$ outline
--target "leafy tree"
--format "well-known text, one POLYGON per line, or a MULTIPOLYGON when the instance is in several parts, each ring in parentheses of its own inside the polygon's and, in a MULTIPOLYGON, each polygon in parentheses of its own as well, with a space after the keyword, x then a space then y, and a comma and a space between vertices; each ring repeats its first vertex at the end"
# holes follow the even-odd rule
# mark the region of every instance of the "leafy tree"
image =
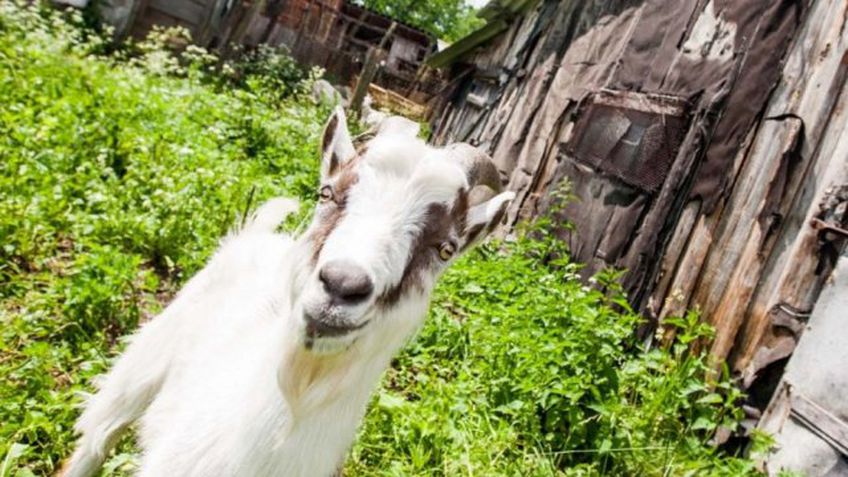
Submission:
POLYGON ((447 41, 455 41, 470 33, 484 23, 482 19, 478 18, 474 8, 466 4, 464 0, 430 0, 426 1, 414 0, 357 0, 363 6, 421 29, 447 41))

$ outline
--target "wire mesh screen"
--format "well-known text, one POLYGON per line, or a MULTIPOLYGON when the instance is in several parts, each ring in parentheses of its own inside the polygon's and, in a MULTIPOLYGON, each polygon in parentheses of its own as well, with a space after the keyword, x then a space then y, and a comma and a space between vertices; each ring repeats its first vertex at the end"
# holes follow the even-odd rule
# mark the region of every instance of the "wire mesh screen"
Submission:
POLYGON ((577 160, 598 169, 642 190, 653 192, 661 187, 676 156, 688 128, 687 105, 682 99, 664 96, 655 96, 638 93, 603 91, 591 96, 581 109, 574 133, 566 151, 577 160))

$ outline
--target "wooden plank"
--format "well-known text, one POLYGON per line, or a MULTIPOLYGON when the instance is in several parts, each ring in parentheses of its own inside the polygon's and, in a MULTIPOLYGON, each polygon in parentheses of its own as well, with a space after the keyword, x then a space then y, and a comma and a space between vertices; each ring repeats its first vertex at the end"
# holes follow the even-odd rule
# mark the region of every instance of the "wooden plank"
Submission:
POLYGON ((370 85, 377 73, 379 68, 379 64, 382 56, 380 50, 372 47, 366 55, 362 70, 357 81, 350 104, 350 109, 357 115, 361 114, 362 106, 370 85))
POLYGON ((687 113, 688 104, 681 97, 648 93, 640 94, 629 92, 616 91, 603 88, 594 97, 594 102, 597 104, 610 106, 620 108, 636 110, 648 112, 655 114, 669 116, 682 116, 687 113))
MULTIPOLYGON (((733 192, 727 203, 705 221, 713 225, 696 233, 714 235, 709 241, 696 240, 703 248, 687 261, 680 262, 681 283, 695 283, 686 292, 694 293, 694 300, 684 298, 680 301, 699 305, 718 330, 713 352, 717 361, 724 359, 735 344, 759 333, 750 327, 753 318, 763 330, 769 326, 769 310, 781 301, 758 304, 757 296, 770 294, 774 289, 776 259, 772 257, 771 248, 775 247, 778 255, 798 229, 780 239, 759 228, 760 213, 765 211, 784 217, 791 217, 799 214, 792 205, 798 190, 821 188, 821 183, 799 184, 809 161, 797 167, 782 187, 782 197, 774 197, 775 183, 761 173, 765 170, 775 174, 775 159, 779 154, 767 150, 775 144, 774 138, 777 128, 786 127, 782 123, 787 121, 799 123, 790 118, 767 122, 759 132, 753 153, 745 155, 746 166, 737 174, 733 192), (693 273, 688 269, 695 261, 703 264, 698 273, 693 273)), ((794 86, 780 86, 766 115, 779 116, 791 112, 794 104, 805 96, 797 80, 805 75, 792 68, 793 63, 808 70, 808 59, 819 55, 815 49, 799 54, 798 49, 810 49, 810 42, 799 41, 790 55, 787 69, 784 74, 794 86)), ((806 127, 804 145, 815 145, 820 135, 806 127)), ((756 352, 756 346, 742 353, 747 363, 756 352)), ((796 275, 800 271, 796 267, 791 273, 795 282, 810 283, 796 275)), ((679 312, 681 307, 673 307, 661 313, 679 312)), ((816 20, 811 20, 805 31, 815 28, 816 20)), ((792 134, 800 134, 797 123, 792 134)), ((826 7, 831 12, 836 6, 832 4, 826 7)), ((669 293, 677 293, 676 287, 672 286, 669 293)), ((740 362, 735 367, 739 371, 744 364, 740 362)), ((819 98, 824 99, 819 91, 815 93, 819 98)), ((828 80, 816 79, 827 85, 828 80)))
POLYGON ((765 277, 752 301, 749 317, 740 333, 739 350, 734 358, 734 368, 750 373, 756 370, 745 370, 759 347, 768 345, 769 313, 778 304, 784 303, 799 309, 809 309, 816 297, 821 277, 817 277, 818 255, 817 234, 809 228, 809 221, 817 211, 818 205, 829 185, 848 180, 839 165, 848 155, 842 142, 848 127, 845 116, 846 53, 848 49, 848 34, 843 27, 844 20, 831 13, 835 11, 848 11, 848 0, 818 1, 801 33, 801 39, 795 44, 787 60, 784 76, 785 80, 779 87, 769 110, 770 114, 793 114, 805 122, 805 137, 802 154, 814 164, 798 186, 791 210, 766 269, 765 277), (813 65, 809 64, 809 58, 817 58, 813 65))
MULTIPOLYGON (((711 350, 713 357, 718 360, 724 360, 728 355, 745 317, 751 299, 760 280, 765 258, 771 253, 765 242, 770 238, 770 224, 762 224, 758 219, 766 209, 782 216, 788 212, 789 204, 783 204, 785 208, 778 208, 768 202, 773 188, 781 188, 781 194, 791 191, 782 191, 785 187, 786 161, 792 161, 803 132, 802 122, 796 118, 789 118, 785 121, 766 123, 755 144, 743 173, 741 184, 736 189, 727 210, 734 212, 728 215, 730 219, 725 225, 725 233, 715 246, 723 253, 715 255, 729 278, 714 311, 706 308, 708 318, 717 331, 711 350)), ((706 284, 714 290, 725 284, 718 274, 714 281, 706 284)))
POLYGON ((371 47, 366 56, 363 67, 352 96, 350 104, 351 110, 357 115, 361 114, 361 108, 369 87, 380 67, 380 63, 385 57, 385 53, 384 48, 388 41, 391 37, 398 23, 394 22, 385 33, 379 44, 375 47, 371 47))
POLYGON ((214 35, 219 33, 221 25, 221 18, 222 12, 228 0, 211 0, 207 5, 205 17, 197 27, 195 36, 199 45, 208 46, 214 35))
MULTIPOLYGON (((509 188, 518 192, 507 213, 507 221, 511 224, 529 216, 525 212, 535 210, 532 206, 525 208, 524 201, 544 192, 539 188, 550 181, 551 175, 542 175, 549 171, 551 162, 557 162, 563 145, 557 141, 559 130, 570 125, 574 120, 571 113, 590 90, 599 88, 610 72, 627 41, 627 36, 615 34, 623 30, 627 31, 638 16, 638 9, 628 9, 618 16, 591 27, 580 37, 576 31, 561 32, 564 41, 571 41, 568 50, 558 63, 556 54, 540 55, 527 88, 516 93, 524 96, 518 101, 519 109, 511 115, 498 148, 492 155, 497 163, 505 162, 504 155, 514 155, 514 167, 509 188), (549 81, 545 80, 550 75, 554 77, 549 81)), ((565 10, 571 14, 566 24, 580 20, 590 21, 593 17, 604 13, 588 9, 588 4, 575 4, 565 10)))
MULTIPOLYGON (((724 212, 724 203, 721 203, 713 214, 708 216, 700 215, 693 226, 691 235, 681 255, 677 260, 679 264, 674 272, 674 278, 665 295, 655 295, 654 300, 663 303, 659 318, 660 322, 669 317, 681 316, 693 305, 692 300, 704 270, 704 266, 711 251, 718 232, 717 228, 721 217, 724 212)), ((750 147, 754 140, 757 130, 753 129, 749 133, 747 138, 734 160, 731 175, 736 176, 742 167, 750 147)), ((701 202, 696 200, 697 205, 700 212, 701 202)), ((673 337, 673 332, 667 335, 668 340, 673 337)), ((677 227, 686 227, 685 223, 677 227)))
POLYGON ((778 306, 790 306, 794 309, 809 311, 817 299, 818 293, 828 276, 827 270, 821 270, 822 258, 819 254, 821 247, 818 231, 808 221, 820 212, 819 207, 833 184, 848 184, 848 166, 842 158, 848 157, 848 125, 843 116, 842 120, 833 125, 831 133, 823 140, 825 163, 817 165, 816 172, 809 175, 803 184, 808 196, 798 201, 799 206, 805 204, 810 207, 803 216, 800 232, 779 256, 781 267, 776 267, 774 273, 778 279, 773 288, 765 289, 757 300, 740 341, 739 354, 734 367, 743 371, 743 376, 755 375, 759 370, 755 357, 763 347, 772 347, 776 338, 768 320, 772 309, 778 306))
POLYGON ((477 135, 472 138, 492 152, 494 162, 504 172, 515 170, 519 151, 515 148, 520 145, 523 138, 512 137, 507 144, 502 142, 502 134, 514 132, 510 126, 515 121, 526 125, 544 98, 544 92, 550 80, 549 73, 556 68, 556 63, 553 59, 541 65, 535 58, 527 60, 529 64, 538 65, 529 71, 527 77, 519 79, 506 75, 504 71, 512 68, 525 50, 538 23, 539 11, 535 11, 520 21, 497 41, 489 44, 486 49, 477 55, 475 81, 476 88, 484 88, 490 99, 485 116, 478 121, 477 135), (493 64, 496 58, 502 58, 503 64, 493 64), (509 77, 508 83, 504 85, 501 80, 509 77))
POLYGON ((743 166, 735 176, 734 185, 731 195, 718 215, 719 219, 716 225, 717 234, 714 247, 715 252, 708 257, 695 300, 709 317, 718 307, 723 295, 728 287, 737 264, 745 252, 747 240, 752 228, 762 213, 770 204, 766 203, 774 177, 778 171, 781 159, 787 152, 786 148, 799 140, 801 123, 793 120, 789 128, 784 121, 766 121, 758 132, 751 151, 745 155, 743 166))
POLYGON ((790 395, 791 416, 803 424, 806 428, 839 451, 843 456, 848 457, 848 423, 840 419, 824 408, 812 401, 796 390, 790 395))
POLYGON ((156 9, 168 15, 178 19, 186 25, 189 29, 193 30, 202 24, 205 20, 207 11, 206 6, 190 1, 151 0, 149 6, 156 9))
MULTIPOLYGON (((340 18, 351 24, 357 25, 358 30, 365 29, 378 34, 382 37, 388 29, 388 26, 385 27, 368 22, 354 16, 344 13, 340 13, 340 18)), ((361 16, 367 18, 367 11, 363 10, 361 16)))
MULTIPOLYGON (((353 28, 351 29, 349 23, 346 27, 347 33, 341 37, 346 41, 355 38, 358 31, 365 22, 370 13, 367 9, 363 9, 357 22, 355 22, 353 28)), ((349 14, 344 16, 350 18, 349 14)), ((339 48, 342 44, 340 41, 339 48)))
MULTIPOLYGON (((848 336, 845 332, 845 311, 848 306, 848 251, 846 249, 837 260, 832 274, 823 288, 813 311, 801 327, 803 334, 788 363, 774 399, 769 404, 758 427, 770 433, 776 444, 768 457, 768 467, 772 473, 785 469, 808 475, 848 475, 848 399, 848 374, 843 371, 848 358, 848 336)), ((795 310, 787 310, 792 315, 797 315, 795 310)), ((848 186, 842 191, 848 193, 848 186)), ((848 194, 842 197, 848 200, 848 194)))
POLYGON ((390 90, 385 89, 375 84, 371 83, 368 90, 374 100, 374 104, 382 109, 386 109, 396 114, 418 121, 423 121, 426 117, 428 111, 425 105, 416 103, 390 90))
POLYGON ((235 25, 230 28, 220 46, 221 52, 221 60, 225 60, 232 55, 234 50, 233 45, 240 45, 244 43, 246 35, 256 16, 263 10, 267 0, 253 0, 248 9, 242 11, 241 15, 235 21, 235 25))
MULTIPOLYGON (((683 300, 680 292, 670 292, 671 285, 675 277, 674 272, 678 269, 683 251, 689 242, 692 235, 695 224, 699 217, 700 205, 698 201, 693 201, 685 206, 674 232, 666 248, 658 273, 658 282, 648 303, 646 310, 650 318, 654 319, 661 323, 661 312, 672 305, 669 300, 683 300)), ((682 309, 677 313, 683 313, 682 309)))

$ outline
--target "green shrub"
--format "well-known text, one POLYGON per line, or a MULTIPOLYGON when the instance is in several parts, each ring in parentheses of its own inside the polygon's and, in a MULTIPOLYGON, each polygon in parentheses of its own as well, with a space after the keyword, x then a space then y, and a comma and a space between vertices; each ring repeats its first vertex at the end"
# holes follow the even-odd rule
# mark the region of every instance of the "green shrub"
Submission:
POLYGON ((542 264, 547 256, 567 256, 555 241, 523 239, 499 249, 491 245, 470 254, 448 272, 438 287, 430 319, 416 340, 397 359, 386 377, 384 389, 374 400, 349 465, 349 475, 743 475, 755 473, 750 461, 725 456, 707 443, 717 424, 734 429, 740 416, 734 401, 740 396, 725 378, 708 387, 706 356, 689 352, 687 344, 710 334, 694 314, 667 323, 679 329, 677 341, 671 348, 646 351, 631 337, 640 318, 629 310, 611 273, 599 275, 593 288, 578 281, 578 266, 561 258, 550 266, 542 264))
POLYGON ((274 92, 278 97, 282 98, 305 92, 305 86, 311 78, 309 72, 292 59, 285 47, 273 47, 263 44, 236 57, 231 66, 235 76, 242 85, 251 86, 261 90, 274 92))
POLYGON ((264 44, 254 47, 235 46, 228 54, 226 59, 222 59, 215 53, 193 44, 190 32, 182 27, 169 27, 155 26, 143 41, 124 44, 114 56, 144 69, 151 74, 178 76, 189 76, 220 89, 238 88, 262 96, 267 102, 274 102, 302 94, 308 91, 311 84, 323 75, 323 70, 316 67, 309 69, 303 67, 294 60, 285 46, 274 47, 264 44))

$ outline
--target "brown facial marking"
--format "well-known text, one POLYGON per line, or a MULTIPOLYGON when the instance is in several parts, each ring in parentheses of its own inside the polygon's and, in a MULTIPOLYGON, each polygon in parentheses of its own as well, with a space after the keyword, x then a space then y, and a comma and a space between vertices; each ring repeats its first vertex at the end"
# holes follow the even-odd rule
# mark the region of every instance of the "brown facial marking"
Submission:
POLYGON ((334 151, 331 155, 329 162, 328 171, 328 175, 334 175, 337 171, 340 161, 336 152, 334 151))
POLYGON ((358 180, 356 165, 358 156, 339 167, 338 177, 333 184, 333 200, 317 209, 315 220, 316 225, 310 235, 310 240, 313 244, 312 263, 316 262, 327 239, 343 217, 347 206, 347 202, 350 191, 358 180))
MULTIPOLYGON (((329 121, 322 135, 321 148, 322 157, 325 156, 328 150, 331 146, 339 124, 338 116, 333 115, 329 121)), ((332 174, 339 164, 339 159, 334 152, 330 158, 328 168, 328 169, 332 174)))
POLYGON ((321 144, 322 152, 326 152, 331 143, 337 129, 339 120, 337 116, 333 115, 330 119, 328 123, 323 132, 321 144))
POLYGON ((456 230, 459 235, 465 226, 465 219, 467 211, 467 191, 461 190, 458 194, 453 207, 449 212, 445 204, 431 204, 425 215, 425 221, 418 234, 413 240, 408 260, 402 278, 398 284, 392 287, 377 298, 377 305, 383 307, 389 307, 397 303, 406 292, 413 288, 422 288, 422 273, 436 261, 441 260, 438 255, 438 248, 445 241, 449 239, 451 230, 456 230))
POLYGON ((357 155, 363 156, 367 152, 370 141, 376 137, 376 134, 368 132, 361 134, 353 139, 354 147, 357 155))
POLYGON ((464 235, 467 224, 467 215, 469 207, 469 192, 462 188, 458 193, 451 212, 451 215, 456 225, 457 234, 460 236, 464 235))

